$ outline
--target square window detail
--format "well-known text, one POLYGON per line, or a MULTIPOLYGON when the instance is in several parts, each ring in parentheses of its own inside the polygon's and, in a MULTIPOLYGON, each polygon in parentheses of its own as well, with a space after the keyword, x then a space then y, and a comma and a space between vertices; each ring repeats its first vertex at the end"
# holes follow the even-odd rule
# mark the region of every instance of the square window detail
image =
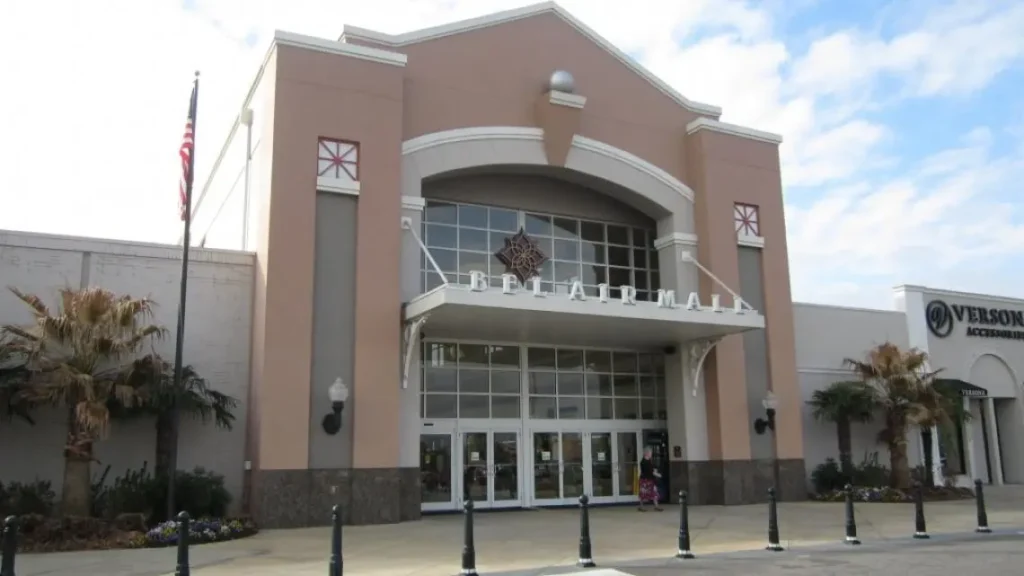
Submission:
POLYGON ((359 144, 351 141, 322 137, 318 141, 318 185, 322 187, 358 188, 359 176, 359 144))
POLYGON ((734 206, 734 222, 736 234, 740 238, 756 238, 761 237, 759 217, 759 207, 748 204, 736 203, 734 206))

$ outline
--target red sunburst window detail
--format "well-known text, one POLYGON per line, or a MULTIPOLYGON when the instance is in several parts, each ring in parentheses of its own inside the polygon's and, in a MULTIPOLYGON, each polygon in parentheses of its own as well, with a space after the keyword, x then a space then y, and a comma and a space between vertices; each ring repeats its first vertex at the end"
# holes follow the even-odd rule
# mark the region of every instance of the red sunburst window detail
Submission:
POLYGON ((758 207, 753 205, 737 203, 734 207, 734 214, 735 230, 738 235, 743 236, 760 236, 758 207))
POLYGON ((318 149, 318 177, 332 178, 348 182, 359 182, 359 143, 329 138, 320 138, 318 149))

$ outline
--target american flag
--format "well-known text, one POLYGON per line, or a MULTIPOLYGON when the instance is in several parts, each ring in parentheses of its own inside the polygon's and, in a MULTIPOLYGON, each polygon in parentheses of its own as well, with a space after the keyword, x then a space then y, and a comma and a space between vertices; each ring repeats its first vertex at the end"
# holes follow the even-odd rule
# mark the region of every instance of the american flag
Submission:
POLYGON ((185 221, 189 216, 189 197, 192 185, 192 157, 194 153, 194 126, 196 106, 197 86, 193 86, 188 115, 185 125, 183 137, 179 151, 181 163, 181 174, 179 186, 179 209, 181 221, 185 221))

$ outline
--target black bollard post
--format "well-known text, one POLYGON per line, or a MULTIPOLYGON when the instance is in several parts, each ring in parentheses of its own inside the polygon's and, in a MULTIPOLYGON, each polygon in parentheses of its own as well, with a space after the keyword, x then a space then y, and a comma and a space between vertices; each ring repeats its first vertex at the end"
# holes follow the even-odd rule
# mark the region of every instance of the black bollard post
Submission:
POLYGON ((845 487, 845 500, 846 522, 846 534, 844 542, 850 545, 860 545, 861 543, 858 537, 855 518, 853 492, 853 488, 849 483, 845 487))
POLYGON ((331 549, 331 554, 329 566, 329 576, 342 576, 343 572, 342 533, 342 511, 340 505, 334 505, 332 509, 332 526, 331 549))
POLYGON ((989 528, 983 490, 983 484, 982 480, 978 479, 975 482, 975 488, 977 512, 977 522, 976 533, 991 533, 991 529, 989 528))
POLYGON ((475 561, 475 551, 474 536, 473 515, 474 505, 472 499, 467 499, 463 506, 465 515, 464 534, 464 544, 462 554, 462 563, 461 576, 477 576, 475 561))
POLYGON ((769 516, 768 539, 768 544, 766 550, 776 552, 780 552, 784 550, 780 543, 780 539, 777 512, 777 505, 775 488, 773 487, 768 489, 769 503, 769 516))
POLYGON ((690 551, 690 538, 688 524, 688 510, 687 493, 684 489, 679 492, 680 518, 676 558, 685 559, 692 559, 696 556, 690 551))
POLYGON ((580 536, 577 565, 584 568, 591 568, 596 566, 593 558, 590 534, 589 517, 589 498, 584 494, 579 497, 579 505, 581 510, 580 521, 580 536))
POLYGON ((915 511, 915 532, 913 536, 916 539, 926 539, 930 538, 927 532, 923 504, 923 485, 919 482, 914 482, 915 493, 914 497, 915 511))
POLYGON ((187 512, 183 511, 177 515, 178 527, 177 558, 177 564, 175 572, 175 576, 190 576, 189 547, 190 525, 190 518, 187 512))
POLYGON ((0 529, 0 576, 15 576, 15 558, 17 550, 18 522, 16 516, 8 516, 0 529))

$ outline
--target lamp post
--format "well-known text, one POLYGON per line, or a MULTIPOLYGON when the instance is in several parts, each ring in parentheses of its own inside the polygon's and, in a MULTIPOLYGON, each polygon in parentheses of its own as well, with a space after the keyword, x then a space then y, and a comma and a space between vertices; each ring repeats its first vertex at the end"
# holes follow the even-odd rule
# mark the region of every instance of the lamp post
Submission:
POLYGON ((330 435, 335 435, 340 431, 342 424, 342 414, 345 403, 349 397, 349 389, 339 376, 328 389, 328 395, 331 405, 331 412, 324 416, 322 423, 323 430, 330 435))
POLYGON ((773 392, 769 390, 762 401, 762 405, 765 411, 765 417, 755 419, 754 424, 755 431, 758 435, 762 435, 768 430, 772 431, 771 446, 772 472, 772 480, 773 486, 781 497, 781 492, 779 489, 779 473, 777 449, 777 439, 775 435, 776 413, 778 405, 778 401, 773 392))

